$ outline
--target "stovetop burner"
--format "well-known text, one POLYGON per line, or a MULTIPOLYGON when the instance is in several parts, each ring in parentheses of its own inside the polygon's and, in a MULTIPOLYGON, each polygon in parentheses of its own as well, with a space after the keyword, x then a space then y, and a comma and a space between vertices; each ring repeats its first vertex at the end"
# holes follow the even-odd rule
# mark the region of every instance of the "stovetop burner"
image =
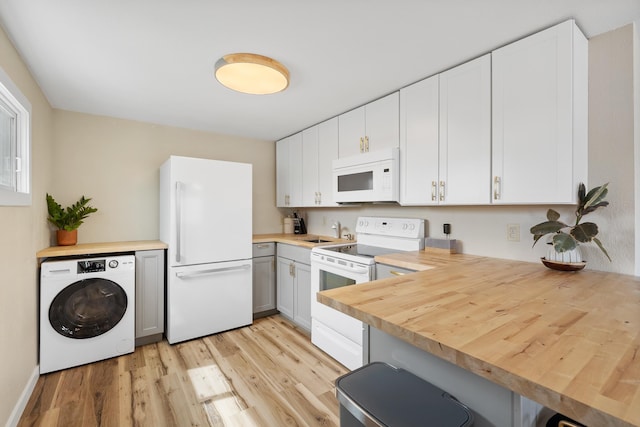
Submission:
POLYGON ((366 245, 360 244, 349 244, 351 245, 324 247, 322 249, 330 251, 349 255, 369 258, 373 258, 376 256, 399 252, 397 249, 392 249, 380 247, 366 245))

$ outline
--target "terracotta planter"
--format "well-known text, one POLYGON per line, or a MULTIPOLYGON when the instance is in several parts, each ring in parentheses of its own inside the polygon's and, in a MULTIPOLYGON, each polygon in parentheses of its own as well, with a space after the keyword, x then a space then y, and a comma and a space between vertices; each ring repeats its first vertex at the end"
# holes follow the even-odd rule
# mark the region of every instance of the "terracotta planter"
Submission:
POLYGON ((60 246, 65 246, 76 245, 77 241, 77 229, 72 231, 61 230, 57 230, 57 244, 60 246))

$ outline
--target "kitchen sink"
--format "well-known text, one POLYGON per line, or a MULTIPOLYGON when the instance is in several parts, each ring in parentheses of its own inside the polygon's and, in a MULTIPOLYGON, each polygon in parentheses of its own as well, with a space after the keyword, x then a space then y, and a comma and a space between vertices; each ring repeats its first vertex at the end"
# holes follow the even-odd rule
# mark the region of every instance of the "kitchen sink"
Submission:
POLYGON ((315 238, 317 239, 305 239, 302 241, 313 243, 324 243, 331 242, 333 241, 321 239, 319 238, 315 238))

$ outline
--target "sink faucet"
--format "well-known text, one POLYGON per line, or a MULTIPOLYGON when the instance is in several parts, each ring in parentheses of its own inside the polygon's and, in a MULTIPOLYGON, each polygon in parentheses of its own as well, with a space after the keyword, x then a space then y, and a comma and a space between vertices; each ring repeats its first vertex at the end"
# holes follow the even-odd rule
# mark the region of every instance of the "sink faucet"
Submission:
POLYGON ((334 234, 336 238, 340 238, 340 224, 338 221, 334 221, 331 227, 334 231, 334 234))

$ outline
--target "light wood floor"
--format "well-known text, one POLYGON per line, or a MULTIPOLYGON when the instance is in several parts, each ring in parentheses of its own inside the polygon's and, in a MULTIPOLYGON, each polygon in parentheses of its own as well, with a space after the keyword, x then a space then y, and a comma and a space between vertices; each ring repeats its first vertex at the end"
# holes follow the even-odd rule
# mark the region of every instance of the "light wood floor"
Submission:
POLYGON ((166 341, 137 348, 132 354, 41 376, 18 426, 58 426, 62 427, 87 426, 213 426, 339 426, 338 405, 335 395, 334 380, 348 371, 310 343, 309 337, 279 315, 256 320, 251 326, 171 346, 166 341))

